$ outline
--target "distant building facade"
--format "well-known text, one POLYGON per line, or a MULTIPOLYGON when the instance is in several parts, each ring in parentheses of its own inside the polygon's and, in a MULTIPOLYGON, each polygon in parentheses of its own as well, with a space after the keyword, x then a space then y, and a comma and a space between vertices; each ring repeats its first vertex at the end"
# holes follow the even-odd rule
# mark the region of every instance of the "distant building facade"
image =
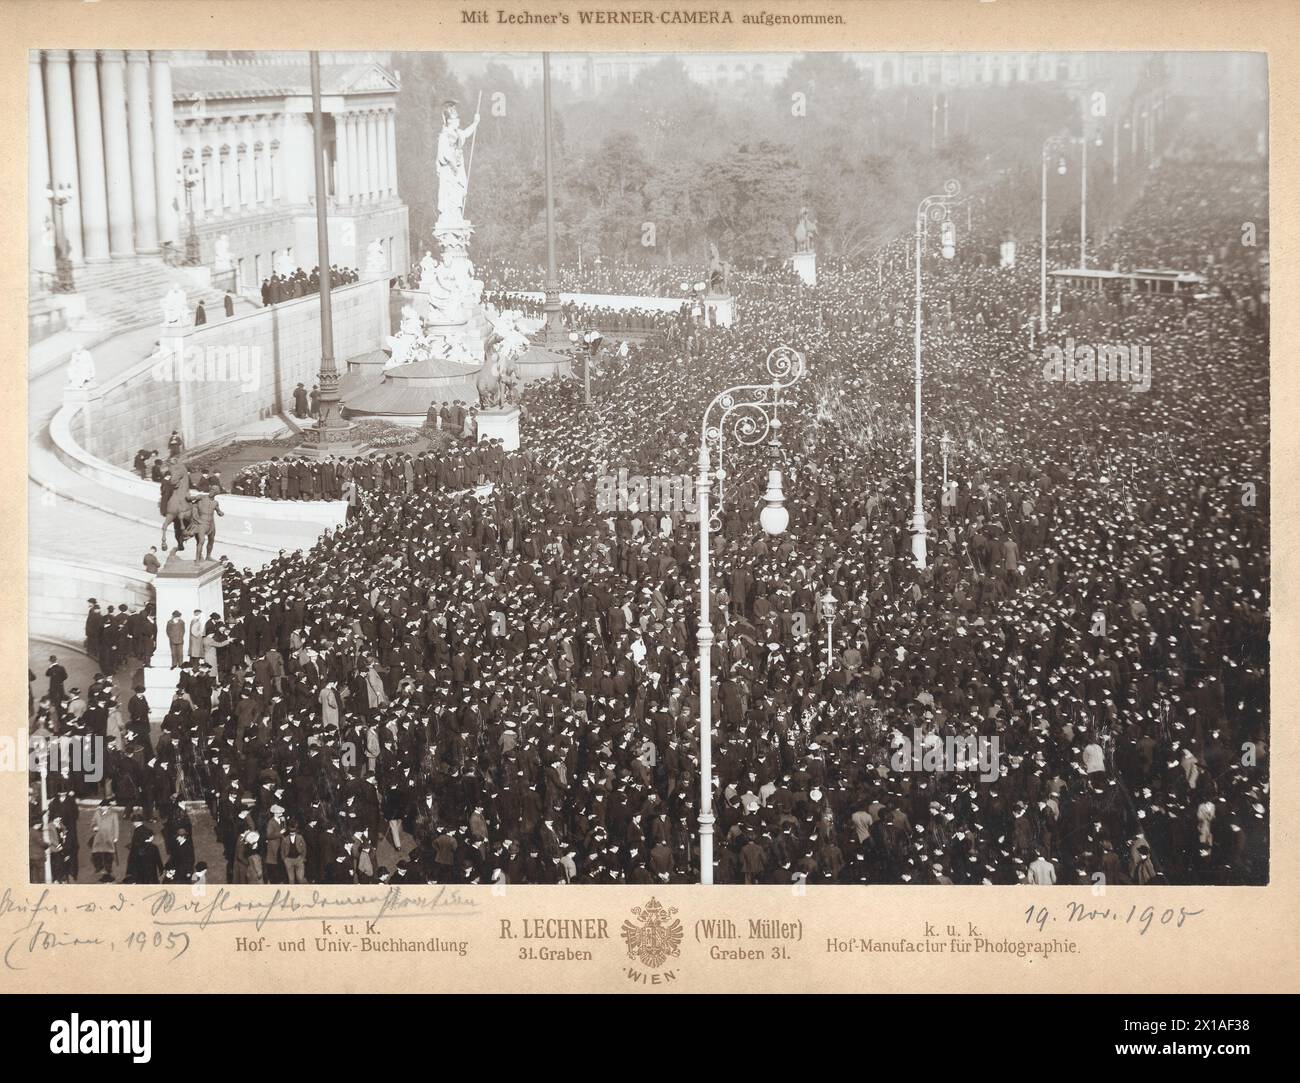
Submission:
MULTIPOLYGON (((217 54, 106 50, 42 50, 29 53, 29 231, 32 270, 46 273, 54 268, 56 232, 60 232, 73 265, 185 252, 191 230, 197 237, 202 265, 236 272, 239 288, 253 293, 282 261, 309 269, 317 263, 310 69, 304 54, 217 54)), ((395 113, 398 82, 388 67, 363 53, 322 57, 321 84, 329 206, 330 259, 336 266, 362 267, 368 244, 380 238, 394 274, 409 267, 407 210, 396 187, 395 113)))
MULTIPOLYGON (((1108 77, 1115 53, 979 52, 844 53, 862 69, 871 87, 881 90, 903 87, 959 87, 1021 83, 1079 84, 1108 77)), ((757 81, 774 87, 784 79, 797 54, 785 53, 625 53, 551 54, 551 79, 579 96, 593 96, 633 81, 641 72, 671 57, 681 63, 692 80, 707 86, 723 89, 757 81)), ((478 74, 494 63, 504 66, 521 83, 528 86, 542 79, 541 53, 507 52, 447 53, 448 64, 456 75, 478 74)))

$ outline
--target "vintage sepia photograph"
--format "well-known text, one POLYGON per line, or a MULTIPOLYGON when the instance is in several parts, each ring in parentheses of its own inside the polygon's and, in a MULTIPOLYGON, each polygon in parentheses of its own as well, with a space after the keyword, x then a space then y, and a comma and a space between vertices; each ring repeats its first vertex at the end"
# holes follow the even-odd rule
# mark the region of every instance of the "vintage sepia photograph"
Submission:
POLYGON ((1139 887, 1262 886, 1270 883, 1269 57, 1243 51, 796 51, 325 51, 39 47, 27 53, 27 727, 5 754, 27 774, 30 885, 245 885, 628 886, 627 952, 652 968, 678 952, 684 928, 654 896, 670 885, 1139 887))

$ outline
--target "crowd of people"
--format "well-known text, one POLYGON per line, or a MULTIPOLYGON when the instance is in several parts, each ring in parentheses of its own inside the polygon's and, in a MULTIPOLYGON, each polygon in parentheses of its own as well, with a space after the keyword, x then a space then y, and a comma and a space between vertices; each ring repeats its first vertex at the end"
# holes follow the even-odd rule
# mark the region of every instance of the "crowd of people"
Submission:
POLYGON ((414 454, 400 452, 307 459, 285 456, 243 467, 233 482, 234 493, 278 500, 346 500, 352 511, 380 495, 408 494, 433 486, 454 490, 466 490, 495 482, 502 473, 504 455, 499 441, 461 442, 438 452, 431 450, 414 454))
MULTIPOLYGON (((923 440, 928 559, 919 571, 912 557, 913 284, 905 249, 822 269, 815 290, 777 278, 738 303, 734 326, 696 331, 690 350, 668 335, 607 358, 594 378, 590 413, 571 381, 547 380, 525 388, 521 451, 459 443, 441 452, 348 463, 365 498, 310 551, 283 553, 259 571, 227 567, 219 656, 187 659, 156 748, 140 747, 151 814, 165 820, 177 794, 205 799, 225 852, 227 878, 240 882, 673 883, 699 879, 698 528, 691 505, 613 510, 597 498, 612 476, 693 476, 704 405, 729 385, 764 383, 766 353, 781 343, 803 352, 808 369, 780 418, 788 530, 766 537, 757 517, 770 460, 756 453, 731 456, 711 557, 715 880, 726 883, 1262 883, 1268 880, 1268 349, 1257 254, 1240 246, 1242 219, 1268 220, 1264 171, 1245 162, 1166 161, 1098 257, 1137 267, 1178 260, 1211 279, 1201 297, 1061 297, 1047 333, 1029 337, 1038 302, 1037 252, 1025 244, 1014 268, 986 259, 925 257, 923 440), (1044 379, 1044 350, 1067 340, 1151 345, 1151 389, 1044 379), (900 748, 993 747, 991 771, 958 761, 919 771, 900 748), (836 601, 829 656, 823 601, 836 601), (1232 207, 1204 193, 1235 191, 1232 207)), ((650 271, 599 282, 586 272, 565 286, 651 293, 671 286, 650 271)), ((537 276, 491 267, 497 289, 536 289, 537 276)), ((256 471, 258 492, 289 497, 274 463, 256 471)))
MULTIPOLYGON (((290 273, 282 274, 278 271, 262 281, 260 290, 263 307, 318 293, 321 279, 319 266, 314 266, 309 272, 300 266, 290 273)), ((354 268, 330 267, 330 281, 333 287, 359 282, 359 272, 354 268)))
MULTIPOLYGON (((689 318, 691 306, 688 301, 676 310, 668 311, 636 307, 623 308, 601 305, 579 304, 572 300, 561 304, 561 318, 566 328, 581 333, 591 329, 597 329, 607 334, 613 333, 644 337, 652 334, 665 332, 677 322, 689 318)), ((514 310, 533 317, 543 316, 545 309, 544 301, 537 297, 506 291, 493 291, 484 295, 484 302, 494 304, 499 311, 514 310)))

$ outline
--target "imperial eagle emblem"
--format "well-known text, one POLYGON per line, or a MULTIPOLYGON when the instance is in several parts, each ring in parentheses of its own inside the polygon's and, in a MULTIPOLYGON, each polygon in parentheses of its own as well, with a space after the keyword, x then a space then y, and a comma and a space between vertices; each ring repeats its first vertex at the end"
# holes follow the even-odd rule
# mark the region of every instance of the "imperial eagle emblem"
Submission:
POLYGON ((621 933, 627 947, 628 957, 650 968, 658 968, 669 958, 680 955, 680 945, 684 935, 682 923, 673 916, 677 913, 677 908, 665 908, 654 897, 643 907, 633 907, 632 912, 638 923, 624 920, 621 933))

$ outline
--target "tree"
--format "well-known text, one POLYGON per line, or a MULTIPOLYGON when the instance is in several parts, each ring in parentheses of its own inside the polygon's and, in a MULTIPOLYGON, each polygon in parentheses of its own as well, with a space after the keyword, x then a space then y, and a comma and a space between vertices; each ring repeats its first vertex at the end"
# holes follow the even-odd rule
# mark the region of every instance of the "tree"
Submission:
POLYGON ((393 63, 402 76, 396 104, 395 121, 398 190, 409 208, 410 250, 416 257, 433 247, 432 231, 437 215, 437 198, 434 165, 437 139, 441 126, 441 104, 445 99, 461 97, 461 88, 449 71, 441 53, 406 52, 394 54, 393 63))
POLYGON ((732 261, 781 258, 790 252, 793 223, 797 220, 801 191, 799 167, 789 147, 764 141, 756 145, 741 144, 716 159, 709 171, 713 179, 706 197, 709 235, 717 242, 724 259, 732 261))

